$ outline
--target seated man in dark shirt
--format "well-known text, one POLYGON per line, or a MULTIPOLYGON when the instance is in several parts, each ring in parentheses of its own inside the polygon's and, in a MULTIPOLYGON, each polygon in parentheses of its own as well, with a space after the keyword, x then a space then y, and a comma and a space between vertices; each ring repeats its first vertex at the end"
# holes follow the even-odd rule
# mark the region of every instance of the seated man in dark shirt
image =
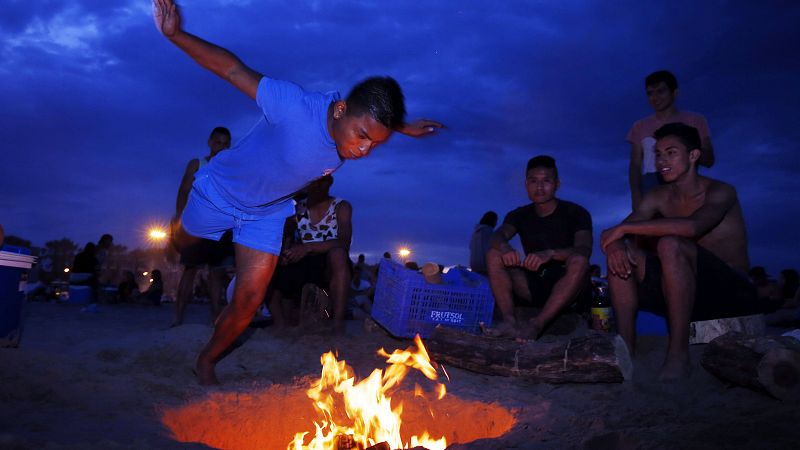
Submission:
POLYGON ((574 304, 582 308, 587 307, 590 295, 588 270, 592 244, 592 223, 590 214, 582 207, 574 203, 558 199, 555 194, 560 184, 554 158, 543 155, 532 158, 527 164, 525 184, 531 204, 517 208, 506 216, 502 225, 494 232, 486 259, 491 288, 503 320, 494 333, 524 339, 536 339, 553 319, 566 308, 574 304), (541 312, 526 325, 518 325, 514 312, 514 294, 535 306, 542 306, 541 312), (518 233, 525 253, 521 256, 508 242, 518 233))

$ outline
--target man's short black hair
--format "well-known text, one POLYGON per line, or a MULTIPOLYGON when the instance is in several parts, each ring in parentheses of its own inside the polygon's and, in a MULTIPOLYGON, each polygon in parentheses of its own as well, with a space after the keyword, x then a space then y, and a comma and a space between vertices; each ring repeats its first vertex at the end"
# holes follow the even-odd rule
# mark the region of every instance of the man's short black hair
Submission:
POLYGON ((688 151, 695 149, 702 151, 702 145, 700 135, 697 128, 679 122, 675 122, 664 125, 656 130, 653 135, 653 136, 657 141, 668 136, 673 136, 679 139, 684 145, 688 151))
POLYGON ((209 138, 213 137, 214 135, 219 134, 226 136, 231 139, 231 134, 229 130, 228 129, 224 127, 218 126, 213 129, 209 136, 209 138))
POLYGON ((645 80, 645 87, 656 85, 661 82, 664 82, 669 89, 674 92, 678 87, 678 82, 675 76, 669 71, 665 70, 661 70, 652 73, 647 76, 645 80))
POLYGON ((406 112, 404 104, 404 96, 398 83, 392 77, 371 77, 355 85, 346 98, 347 108, 347 113, 357 115, 367 113, 377 121, 391 130, 398 128, 404 124, 406 112))
POLYGON ((527 164, 526 171, 526 175, 532 169, 541 167, 553 170, 556 178, 558 178, 558 172, 554 158, 548 155, 540 155, 530 159, 527 164))

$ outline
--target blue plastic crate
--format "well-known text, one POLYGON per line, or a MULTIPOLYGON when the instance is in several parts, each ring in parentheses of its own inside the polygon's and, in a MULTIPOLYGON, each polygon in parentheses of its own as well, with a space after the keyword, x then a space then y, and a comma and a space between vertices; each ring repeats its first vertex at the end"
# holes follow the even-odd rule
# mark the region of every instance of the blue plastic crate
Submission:
POLYGON ((491 326, 494 304, 494 300, 487 280, 477 276, 471 279, 473 286, 461 284, 433 284, 426 282, 422 275, 391 261, 383 260, 380 264, 372 315, 375 320, 393 335, 399 337, 412 337, 417 333, 424 338, 430 336, 437 325, 455 328, 474 333, 478 332, 480 321, 491 326))

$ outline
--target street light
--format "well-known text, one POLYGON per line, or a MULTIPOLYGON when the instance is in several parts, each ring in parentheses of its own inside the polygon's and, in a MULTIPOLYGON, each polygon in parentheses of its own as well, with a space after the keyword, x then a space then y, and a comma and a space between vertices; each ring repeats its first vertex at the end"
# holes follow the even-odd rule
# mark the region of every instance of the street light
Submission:
POLYGON ((158 224, 154 224, 149 226, 148 227, 145 236, 146 239, 149 244, 154 247, 161 247, 167 239, 169 235, 165 226, 158 224))
POLYGON ((398 249, 398 254, 403 261, 406 261, 410 255, 411 254, 411 250, 407 247, 402 247, 398 249))

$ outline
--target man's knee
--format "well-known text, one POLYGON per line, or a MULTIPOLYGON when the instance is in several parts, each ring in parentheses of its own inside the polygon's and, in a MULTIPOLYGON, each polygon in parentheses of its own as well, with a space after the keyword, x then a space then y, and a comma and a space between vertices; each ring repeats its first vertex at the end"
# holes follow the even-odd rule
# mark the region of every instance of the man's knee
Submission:
POLYGON ((685 238, 676 236, 662 236, 657 243, 657 253, 660 260, 664 263, 668 264, 673 261, 687 258, 693 260, 696 256, 696 245, 691 241, 685 238))
POLYGON ((264 290, 246 286, 237 286, 231 304, 235 310, 244 313, 255 312, 264 299, 264 290))
POLYGON ((584 255, 580 254, 571 254, 567 259, 565 263, 566 269, 568 273, 577 273, 581 274, 587 272, 589 268, 589 258, 584 255))

